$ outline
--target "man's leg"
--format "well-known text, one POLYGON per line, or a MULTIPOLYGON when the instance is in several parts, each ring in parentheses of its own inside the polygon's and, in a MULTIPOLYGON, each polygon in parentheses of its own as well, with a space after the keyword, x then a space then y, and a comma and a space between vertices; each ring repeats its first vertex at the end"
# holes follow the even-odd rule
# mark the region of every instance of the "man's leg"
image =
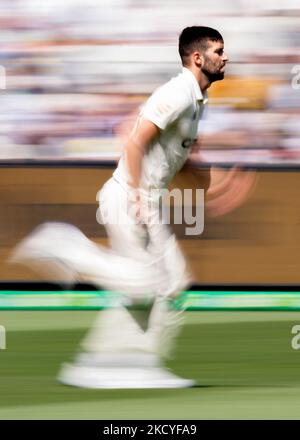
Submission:
POLYGON ((163 274, 159 274, 155 265, 150 259, 132 258, 118 254, 111 250, 93 243, 78 229, 72 225, 61 223, 47 223, 40 226, 17 246, 9 262, 26 264, 48 277, 54 275, 58 280, 89 281, 102 288, 124 294, 132 298, 151 297, 163 274))
MULTIPOLYGON (((154 300, 146 310, 138 311, 121 307, 106 310, 100 312, 93 326, 81 343, 82 351, 77 357, 74 364, 63 369, 60 376, 62 382, 80 386, 96 388, 108 387, 113 388, 133 387, 142 388, 184 387, 191 386, 192 382, 175 376, 163 368, 163 361, 169 355, 182 319, 181 313, 170 309, 170 300, 161 296, 160 292, 166 291, 170 286, 166 280, 156 285, 154 300)), ((152 248, 152 254, 149 254, 149 232, 147 228, 127 220, 126 224, 109 223, 106 226, 112 248, 114 252, 126 258, 132 258, 140 261, 155 260, 160 271, 163 267, 162 256, 154 251, 154 242, 152 248)), ((124 193, 117 183, 111 182, 111 192, 106 189, 103 196, 103 209, 108 209, 112 212, 116 203, 118 207, 122 206, 124 193)), ((169 240, 169 246, 174 250, 174 242, 165 226, 155 230, 157 243, 162 250, 163 241, 169 240)), ((170 250, 167 245, 166 261, 169 262, 168 254, 170 250)), ((118 217, 116 212, 113 218, 118 217)), ((167 273, 164 267, 163 272, 167 273)))
MULTIPOLYGON (((160 363, 158 344, 161 340, 161 329, 168 326, 167 321, 166 304, 156 298, 147 330, 147 316, 142 324, 134 318, 130 312, 124 308, 113 309, 102 312, 83 343, 84 352, 79 354, 74 365, 68 365, 59 373, 62 382, 80 386, 95 387, 141 387, 186 386, 190 384, 160 370, 153 371, 160 363), (161 317, 165 325, 161 325, 157 317, 161 317), (144 367, 147 367, 147 371, 142 371, 144 367)), ((66 225, 49 225, 33 237, 19 249, 19 256, 27 252, 32 259, 40 262, 40 257, 48 257, 79 274, 85 280, 90 280, 109 289, 130 294, 131 298, 147 295, 152 297, 166 285, 165 271, 161 271, 161 257, 158 253, 154 258, 145 248, 149 239, 146 229, 129 221, 129 225, 118 222, 106 225, 113 249, 112 253, 100 248, 90 241, 76 228, 66 225)), ((110 210, 120 206, 124 200, 123 190, 115 181, 111 181, 106 191, 106 199, 111 205, 110 210)))

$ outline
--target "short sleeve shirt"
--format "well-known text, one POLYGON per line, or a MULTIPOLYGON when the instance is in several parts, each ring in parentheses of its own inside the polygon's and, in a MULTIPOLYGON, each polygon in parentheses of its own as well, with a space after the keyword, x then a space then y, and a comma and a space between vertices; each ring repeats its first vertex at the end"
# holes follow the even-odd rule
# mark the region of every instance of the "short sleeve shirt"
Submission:
MULTIPOLYGON (((186 160, 191 146, 194 144, 197 137, 199 121, 203 113, 207 100, 207 95, 202 93, 199 85, 193 73, 188 69, 184 67, 181 73, 157 89, 149 98, 141 110, 137 124, 142 119, 146 119, 154 123, 160 130, 159 136, 155 143, 149 148, 143 159, 141 184, 141 188, 147 191, 154 189, 159 189, 166 188, 174 176, 182 167, 186 160)), ((125 157, 123 155, 113 176, 122 184, 126 184, 129 179, 127 170, 125 157)))

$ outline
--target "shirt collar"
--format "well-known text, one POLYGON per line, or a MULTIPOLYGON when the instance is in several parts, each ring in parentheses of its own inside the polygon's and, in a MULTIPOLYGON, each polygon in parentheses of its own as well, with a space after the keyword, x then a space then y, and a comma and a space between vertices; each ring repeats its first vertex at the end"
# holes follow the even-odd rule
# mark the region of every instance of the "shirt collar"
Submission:
POLYGON ((191 70, 185 67, 183 67, 182 72, 185 77, 189 80, 191 85, 192 85, 195 96, 197 100, 198 101, 202 101, 204 105, 205 104, 208 102, 208 97, 207 92, 206 90, 203 94, 198 83, 195 76, 194 75, 191 71, 191 70))

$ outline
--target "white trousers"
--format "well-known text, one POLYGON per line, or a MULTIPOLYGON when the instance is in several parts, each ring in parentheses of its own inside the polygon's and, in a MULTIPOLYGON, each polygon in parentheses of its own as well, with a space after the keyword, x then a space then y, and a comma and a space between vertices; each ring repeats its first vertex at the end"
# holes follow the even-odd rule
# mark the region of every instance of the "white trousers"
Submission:
POLYGON ((110 259, 111 271, 116 289, 134 295, 141 295, 149 292, 153 296, 166 296, 173 295, 185 288, 189 280, 185 260, 174 235, 168 225, 161 223, 158 206, 154 205, 147 207, 147 224, 139 224, 128 211, 128 198, 126 190, 112 177, 100 191, 99 206, 100 215, 102 219, 108 219, 105 224, 113 254, 110 259), (131 285, 134 279, 136 284, 131 285))
MULTIPOLYGON (((124 294, 133 301, 151 299, 153 305, 146 326, 141 326, 129 310, 123 307, 114 308, 101 312, 94 326, 82 343, 84 350, 104 357, 108 353, 114 354, 145 353, 154 355, 167 354, 172 338, 177 331, 177 325, 180 320, 178 312, 169 309, 169 300, 186 287, 188 280, 185 261, 174 236, 167 225, 160 222, 158 209, 152 206, 148 216, 147 224, 138 224, 133 216, 128 211, 128 202, 126 190, 112 177, 100 191, 100 213, 103 218, 109 214, 105 225, 110 241, 110 249, 96 244, 90 240, 77 228, 68 224, 44 224, 26 239, 21 247, 32 264, 39 264, 50 260, 55 271, 60 268, 73 275, 74 279, 94 282, 98 287, 124 294)), ((21 250, 21 259, 24 254, 21 250)))
POLYGON ((174 236, 167 225, 160 222, 158 209, 153 208, 150 213, 147 224, 138 224, 134 218, 128 213, 127 204, 127 193, 120 184, 112 178, 104 186, 100 193, 100 214, 109 213, 109 218, 105 225, 110 241, 110 249, 96 244, 90 240, 77 228, 69 224, 57 223, 47 223, 38 228, 27 240, 30 249, 30 253, 38 259, 39 251, 42 255, 45 249, 50 258, 53 257, 72 272, 75 278, 91 282, 99 287, 126 295, 132 300, 142 300, 160 296, 169 297, 184 289, 188 282, 185 260, 174 236))
POLYGON ((138 224, 128 212, 127 195, 124 189, 112 178, 105 184, 100 193, 100 213, 102 218, 109 217, 109 221, 105 224, 113 254, 110 259, 110 272, 114 280, 115 289, 136 295, 141 295, 150 292, 154 298, 154 303, 149 316, 146 330, 143 330, 126 308, 111 309, 101 312, 92 329, 82 343, 84 350, 100 355, 100 359, 118 354, 116 359, 122 363, 122 358, 128 359, 132 355, 136 363, 140 359, 156 359, 169 356, 171 352, 175 338, 182 322, 182 312, 171 310, 169 306, 169 297, 174 296, 186 287, 188 279, 185 260, 179 248, 175 238, 168 226, 159 222, 157 209, 149 213, 147 225, 138 224), (136 279, 135 290, 128 280, 136 279), (125 258, 121 267, 120 258, 125 258))

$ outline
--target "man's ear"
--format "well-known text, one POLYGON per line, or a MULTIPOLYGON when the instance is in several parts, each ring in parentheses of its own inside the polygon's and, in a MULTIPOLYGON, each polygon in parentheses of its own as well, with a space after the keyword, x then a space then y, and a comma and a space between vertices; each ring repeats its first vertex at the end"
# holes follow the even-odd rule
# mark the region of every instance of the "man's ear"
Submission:
POLYGON ((204 62, 202 54, 199 52, 197 51, 193 53, 193 60, 194 62, 197 67, 201 67, 203 64, 203 60, 204 62))

